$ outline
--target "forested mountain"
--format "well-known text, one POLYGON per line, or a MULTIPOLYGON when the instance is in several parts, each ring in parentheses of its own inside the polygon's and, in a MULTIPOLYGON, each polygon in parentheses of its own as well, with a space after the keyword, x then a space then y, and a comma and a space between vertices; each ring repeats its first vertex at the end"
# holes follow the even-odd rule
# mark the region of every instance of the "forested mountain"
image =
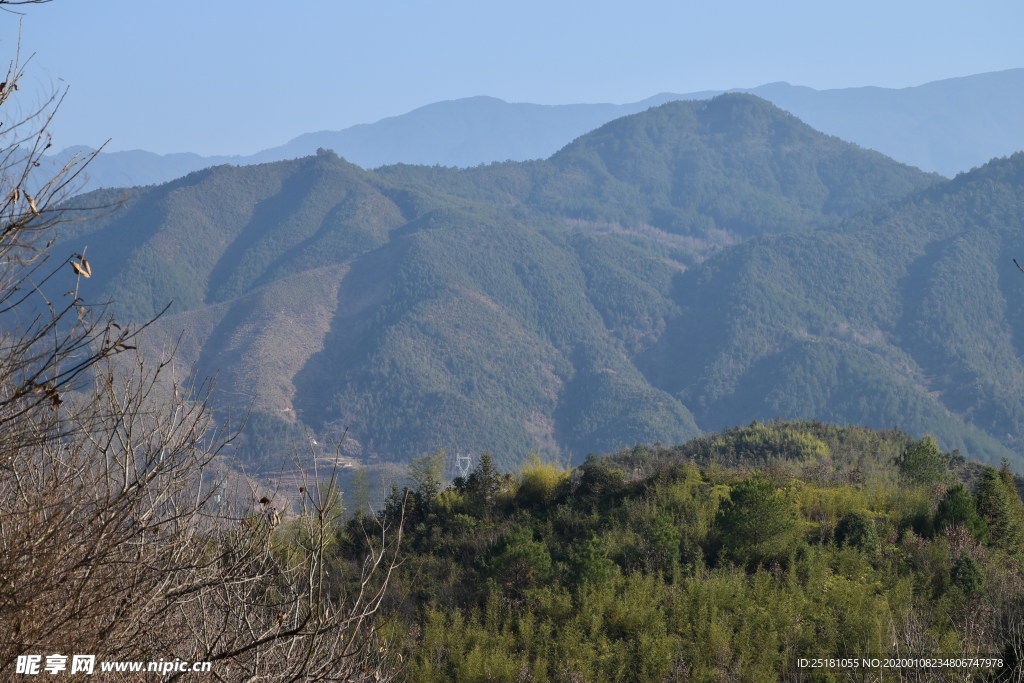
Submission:
MULTIPOLYGON (((100 154, 89 169, 90 188, 161 183, 215 164, 255 164, 307 156, 319 148, 329 149, 366 169, 397 163, 467 167, 497 161, 547 158, 575 138, 611 120, 675 100, 707 99, 721 92, 682 93, 663 93, 635 103, 551 105, 506 102, 492 97, 474 97, 434 103, 397 116, 336 131, 322 131, 299 136, 285 144, 245 156, 204 156, 186 153, 160 155, 140 150, 100 154)), ((980 165, 992 158, 1024 149, 1024 136, 1017 113, 1024 107, 1024 68, 941 80, 915 87, 896 89, 869 87, 821 90, 778 82, 741 90, 769 100, 818 129, 912 165, 949 176, 980 165)), ((71 148, 52 158, 59 163, 81 148, 71 148)))
POLYGON ((318 437, 339 436, 346 427, 364 455, 399 461, 440 448, 492 453, 508 467, 532 449, 581 455, 656 440, 674 444, 708 429, 771 417, 816 418, 935 433, 945 445, 989 460, 1009 455, 1019 390, 1012 276, 1000 271, 1012 248, 1012 227, 1020 223, 1018 156, 948 182, 817 132, 764 100, 733 93, 709 101, 674 102, 610 123, 568 145, 546 161, 510 162, 468 169, 396 165, 368 172, 327 152, 292 161, 244 167, 217 166, 156 187, 95 193, 75 199, 75 206, 126 205, 70 227, 62 248, 87 252, 95 273, 81 291, 92 302, 112 298, 122 319, 145 320, 173 299, 172 313, 158 321, 155 333, 171 339, 184 329, 178 355, 200 375, 217 373, 220 405, 254 409, 241 452, 253 462, 271 464, 281 441, 307 428, 318 437), (947 272, 963 272, 955 287, 947 272))
POLYGON ((674 298, 681 310, 638 364, 655 385, 680 398, 695 414, 699 424, 713 419, 729 425, 769 415, 799 416, 872 425, 897 424, 916 433, 931 431, 948 443, 977 454, 998 452, 987 433, 1020 453, 1024 411, 1024 367, 1021 363, 1024 275, 1012 263, 1022 247, 1024 154, 1017 154, 846 222, 838 228, 797 235, 776 235, 742 244, 677 278, 674 298))

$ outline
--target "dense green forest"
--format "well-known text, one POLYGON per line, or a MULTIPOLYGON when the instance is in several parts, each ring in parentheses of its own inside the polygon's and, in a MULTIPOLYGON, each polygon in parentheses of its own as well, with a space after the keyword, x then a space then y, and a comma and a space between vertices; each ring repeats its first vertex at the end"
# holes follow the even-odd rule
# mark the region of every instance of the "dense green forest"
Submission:
POLYGON ((499 466, 510 470, 530 450, 580 463, 589 452, 609 452, 640 442, 679 443, 710 430, 778 417, 901 428, 992 464, 1021 462, 1024 404, 1023 278, 1011 261, 1022 253, 1016 231, 1023 221, 1024 156, 1003 158, 948 182, 819 132, 752 95, 731 94, 703 102, 673 102, 608 124, 574 141, 546 161, 500 163, 468 169, 396 165, 368 172, 324 150, 313 157, 252 167, 215 167, 157 186, 79 196, 73 207, 125 205, 89 221, 65 225, 60 249, 87 249, 94 273, 81 292, 93 301, 112 299, 119 319, 143 320, 174 304, 149 332, 150 347, 175 344, 182 367, 193 367, 195 377, 217 376, 216 405, 227 415, 250 414, 236 454, 254 470, 278 470, 295 436, 336 443, 345 434, 347 456, 400 463, 433 451, 490 452, 499 466))
MULTIPOLYGON (((470 474, 443 487, 439 470, 444 454, 415 459, 408 487, 394 489, 379 517, 392 529, 404 526, 403 556, 382 609, 382 631, 402 656, 399 676, 416 681, 861 680, 1008 680, 1016 680, 1024 653, 1024 508, 1019 497, 1023 482, 1006 469, 969 463, 957 453, 943 453, 930 437, 915 441, 905 433, 804 422, 770 422, 726 430, 676 446, 639 446, 568 469, 532 457, 515 473, 501 473, 486 454, 470 474), (799 659, 959 657, 988 654, 1003 665, 932 670, 915 666, 866 674, 863 667, 800 668, 799 659)), ((365 552, 363 540, 377 528, 364 507, 336 526, 338 566, 357 562, 365 552)))

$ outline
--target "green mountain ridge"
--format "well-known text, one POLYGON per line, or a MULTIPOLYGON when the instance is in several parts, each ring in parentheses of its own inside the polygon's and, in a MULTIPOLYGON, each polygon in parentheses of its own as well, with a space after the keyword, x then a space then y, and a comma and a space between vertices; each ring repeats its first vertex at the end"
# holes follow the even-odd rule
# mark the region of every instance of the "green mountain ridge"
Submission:
POLYGON ((816 418, 933 432, 947 445, 990 460, 1011 454, 1016 442, 990 429, 1012 426, 1014 369, 978 399, 935 382, 935 362, 953 362, 955 371, 970 373, 978 363, 966 349, 978 350, 990 365, 1013 354, 1005 315, 979 307, 972 311, 998 332, 995 345, 964 336, 933 363, 918 345, 892 341, 909 326, 937 323, 956 308, 937 303, 921 323, 900 313, 907 302, 908 255, 935 243, 942 229, 915 217, 933 203, 953 232, 974 213, 965 192, 983 198, 1012 196, 1015 177, 999 175, 991 166, 948 182, 815 131, 780 109, 749 95, 726 95, 707 102, 676 102, 610 123, 578 139, 547 161, 511 162, 469 169, 395 165, 368 172, 326 152, 308 158, 259 166, 210 168, 165 185, 88 195, 73 200, 80 207, 124 199, 126 208, 71 227, 64 243, 76 250, 87 244, 95 275, 82 291, 89 300, 114 299, 120 318, 144 320, 173 299, 173 313, 157 322, 156 335, 171 339, 185 329, 179 353, 198 375, 220 373, 218 399, 224 406, 255 411, 240 453, 255 463, 271 466, 285 437, 307 430, 327 440, 347 432, 353 454, 399 461, 434 450, 491 451, 507 467, 532 450, 582 454, 656 441, 674 443, 723 426, 778 416, 816 418), (961 208, 946 216, 943 201, 961 208))
POLYGON ((768 414, 860 423, 881 427, 899 415, 899 426, 917 433, 932 431, 949 445, 994 459, 1001 449, 993 441, 1020 449, 1021 405, 1018 397, 1024 381, 1020 360, 1018 302, 1024 287, 1012 260, 1021 247, 1016 228, 1024 218, 1019 193, 1024 155, 1018 154, 914 195, 870 216, 858 216, 836 229, 809 234, 770 236, 741 245, 680 278, 677 295, 682 311, 641 366, 694 410, 699 422, 712 417, 734 425, 768 414), (717 334, 701 337, 693 333, 698 322, 711 319, 718 323, 717 334), (672 349, 691 349, 682 365, 672 349), (955 426, 952 416, 968 424, 955 426))

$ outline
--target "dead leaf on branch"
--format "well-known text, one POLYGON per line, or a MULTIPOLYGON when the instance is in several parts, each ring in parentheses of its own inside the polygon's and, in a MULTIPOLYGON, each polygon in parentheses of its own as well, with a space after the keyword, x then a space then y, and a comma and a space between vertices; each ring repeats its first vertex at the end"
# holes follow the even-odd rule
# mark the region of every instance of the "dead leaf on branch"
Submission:
POLYGON ((81 261, 80 262, 73 260, 69 261, 76 274, 89 278, 92 273, 90 264, 84 257, 80 257, 81 261))

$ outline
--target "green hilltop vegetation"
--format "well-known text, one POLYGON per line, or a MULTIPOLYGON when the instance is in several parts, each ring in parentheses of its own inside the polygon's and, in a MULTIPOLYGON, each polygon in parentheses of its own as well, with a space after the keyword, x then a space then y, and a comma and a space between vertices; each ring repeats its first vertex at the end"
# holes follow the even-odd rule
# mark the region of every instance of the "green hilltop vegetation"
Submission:
POLYGON ((81 290, 88 301, 112 300, 119 319, 146 320, 174 301, 149 337, 177 341, 180 361, 200 376, 217 375, 219 406, 252 413, 238 453, 254 467, 277 467, 284 445, 307 432, 326 442, 347 434, 350 454, 400 462, 433 451, 492 452, 498 467, 513 468, 527 452, 571 454, 578 463, 588 452, 611 452, 638 443, 681 443, 706 431, 772 418, 815 419, 935 434, 941 445, 990 462, 1021 462, 1022 369, 1019 363, 1024 275, 1013 270, 1014 228, 1022 223, 1020 154, 948 181, 822 134, 756 96, 732 94, 701 102, 674 102, 612 122, 574 141, 548 160, 500 163, 466 169, 399 165, 366 171, 326 151, 303 159, 246 167, 216 166, 163 185, 92 193, 72 200, 76 207, 125 205, 66 228, 61 249, 88 251, 94 274, 81 290))
MULTIPOLYGON (((869 675, 924 676, 928 680, 1017 681, 1024 638, 1019 616, 1024 613, 1024 510, 1019 494, 1024 481, 1002 468, 967 463, 962 456, 942 452, 929 436, 917 441, 901 431, 774 421, 708 435, 673 448, 640 446, 569 469, 531 458, 514 474, 502 473, 486 455, 467 477, 442 487, 443 453, 414 459, 408 488, 394 489, 379 517, 391 531, 404 527, 402 564, 389 585, 381 631, 401 655, 400 678, 419 681, 862 680, 863 668, 800 669, 799 658, 898 658, 979 655, 1001 660, 1002 665, 954 669, 873 669, 869 675)), ((354 574, 376 522, 366 515, 357 495, 348 498, 358 510, 335 523, 336 567, 354 574)))

